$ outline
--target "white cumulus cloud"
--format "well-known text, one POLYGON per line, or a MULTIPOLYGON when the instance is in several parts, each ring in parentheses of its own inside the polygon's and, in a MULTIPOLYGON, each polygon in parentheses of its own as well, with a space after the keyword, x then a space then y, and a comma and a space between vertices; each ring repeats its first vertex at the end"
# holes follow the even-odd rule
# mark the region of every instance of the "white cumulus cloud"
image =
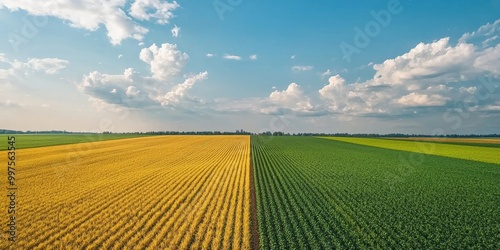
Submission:
POLYGON ((150 70, 154 78, 161 79, 166 79, 170 77, 178 75, 187 62, 190 57, 186 54, 177 49, 177 45, 173 44, 165 43, 159 47, 154 44, 147 48, 142 49, 140 53, 140 59, 150 65, 150 70))
POLYGON ((71 27, 94 31, 98 30, 101 26, 105 26, 110 42, 114 45, 119 45, 123 39, 132 38, 141 41, 149 30, 136 22, 133 18, 140 20, 145 20, 156 19, 158 24, 165 24, 174 16, 172 11, 180 7, 175 1, 171 3, 158 0, 135 0, 130 7, 129 16, 124 10, 127 0, 88 0, 84 1, 74 0, 43 1, 29 0, 2 0, 0 3, 0 8, 6 8, 12 11, 24 10, 33 15, 38 16, 50 16, 58 18, 68 22, 71 27), (152 14, 147 12, 152 10, 152 14))
POLYGON ((31 58, 33 59, 29 59, 27 63, 24 65, 28 68, 34 69, 35 71, 39 71, 44 72, 47 74, 55 74, 66 67, 69 62, 66 60, 64 60, 56 58, 31 58))
POLYGON ((12 77, 16 77, 23 76, 29 74, 33 72, 40 72, 51 75, 59 73, 62 69, 66 68, 69 63, 69 61, 57 58, 31 58, 24 62, 17 60, 12 60, 8 58, 5 54, 0 54, 0 62, 6 63, 8 67, 6 68, 0 68, 0 78, 6 79, 12 77))
POLYGON ((165 24, 169 23, 169 20, 174 17, 173 11, 181 6, 175 1, 171 2, 158 0, 135 0, 131 6, 129 12, 131 16, 139 20, 145 20, 156 19, 157 24, 165 24))
POLYGON ((277 90, 273 91, 269 96, 271 103, 277 104, 277 108, 287 108, 293 111, 298 112, 303 112, 311 110, 313 106, 310 101, 310 98, 305 95, 299 84, 291 83, 286 90, 281 91, 277 90))
POLYGON ((474 51, 475 49, 472 44, 460 43, 455 46, 449 45, 449 38, 443 38, 439 40, 428 44, 421 43, 407 53, 393 59, 389 59, 380 64, 372 65, 376 72, 376 76, 375 81, 379 83, 402 84, 412 81, 420 81, 424 80, 434 83, 459 81, 470 78, 473 71, 470 67, 470 64, 473 60, 475 55, 474 51))
POLYGON ((140 82, 135 82, 135 72, 130 68, 124 70, 124 73, 119 75, 104 74, 96 71, 86 74, 78 88, 95 99, 101 100, 106 103, 121 106, 135 108, 153 106, 155 103, 144 87, 139 86, 140 82))
POLYGON ((187 79, 182 83, 175 86, 168 92, 162 97, 161 97, 157 99, 161 102, 162 106, 167 106, 181 102, 186 96, 186 92, 193 87, 196 82, 206 79, 209 73, 205 71, 187 79))
POLYGON ((403 96, 396 102, 404 106, 420 106, 418 107, 427 106, 440 106, 444 105, 449 98, 446 98, 440 95, 436 94, 428 95, 429 94, 410 93, 410 94, 403 96))
POLYGON ((178 107, 194 100, 188 93, 196 83, 207 78, 208 72, 204 72, 185 78, 181 83, 177 83, 178 79, 172 76, 178 76, 182 71, 189 58, 187 54, 177 49, 177 45, 165 43, 159 47, 154 44, 147 48, 142 49, 139 54, 139 58, 150 66, 151 73, 152 77, 148 76, 141 76, 131 68, 125 69, 123 73, 116 75, 103 73, 95 71, 85 75, 78 87, 83 92, 90 96, 90 100, 97 108, 141 108, 165 106, 166 107, 178 107))

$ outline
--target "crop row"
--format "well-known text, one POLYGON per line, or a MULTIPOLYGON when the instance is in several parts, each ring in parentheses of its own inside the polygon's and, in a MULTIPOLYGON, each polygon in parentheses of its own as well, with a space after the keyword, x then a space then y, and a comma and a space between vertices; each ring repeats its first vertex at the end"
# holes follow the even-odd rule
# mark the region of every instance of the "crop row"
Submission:
POLYGON ((494 250, 500 240, 500 225, 499 192, 500 170, 497 165, 364 146, 316 138, 284 137, 267 138, 252 137, 252 158, 255 169, 261 249, 292 249, 411 248, 427 249, 440 248, 454 249, 476 247, 494 250))

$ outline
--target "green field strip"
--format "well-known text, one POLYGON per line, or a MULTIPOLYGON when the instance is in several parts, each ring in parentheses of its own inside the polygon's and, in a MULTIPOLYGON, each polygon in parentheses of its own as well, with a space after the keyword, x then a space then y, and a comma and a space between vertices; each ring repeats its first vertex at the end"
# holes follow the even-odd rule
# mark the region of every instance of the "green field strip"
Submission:
POLYGON ((369 138, 341 137, 319 137, 325 139, 345 142, 374 147, 405 151, 409 152, 441 156, 488 163, 500 164, 500 148, 494 147, 473 146, 452 144, 417 141, 391 140, 387 139, 369 138))
POLYGON ((252 158, 255 174, 261 249, 461 249, 466 248, 495 249, 500 241, 500 185, 500 168, 495 164, 394 150, 310 137, 264 137, 252 136, 252 158))
POLYGON ((0 135, 0 151, 8 149, 7 139, 11 136, 16 136, 16 149, 23 149, 41 147, 71 144, 100 141, 131 138, 146 136, 148 135, 134 134, 26 134, 10 135, 4 134, 6 135, 0 135))

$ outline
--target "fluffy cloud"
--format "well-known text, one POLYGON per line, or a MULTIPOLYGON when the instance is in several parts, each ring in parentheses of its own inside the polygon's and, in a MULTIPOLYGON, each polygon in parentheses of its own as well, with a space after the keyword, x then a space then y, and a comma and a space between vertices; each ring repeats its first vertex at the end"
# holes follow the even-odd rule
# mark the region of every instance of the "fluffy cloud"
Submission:
POLYGON ((253 114, 276 115, 315 116, 325 115, 328 112, 321 107, 314 104, 313 100, 302 90, 301 86, 295 83, 291 83, 285 90, 275 90, 267 97, 256 97, 240 99, 217 99, 210 102, 206 102, 205 106, 219 113, 235 113, 242 114, 246 113, 253 114))
POLYGON ((157 24, 165 24, 169 23, 169 20, 174 17, 173 11, 181 6, 175 1, 171 3, 165 1, 165 2, 158 0, 135 0, 131 6, 129 12, 131 16, 139 20, 145 20, 149 21, 151 19, 156 19, 157 24), (148 14, 148 10, 153 10, 154 12, 148 14))
POLYGON ((59 73, 62 69, 66 68, 69 63, 67 60, 56 58, 31 58, 24 62, 16 60, 11 60, 4 54, 0 54, 0 61, 6 64, 8 68, 0 68, 0 79, 5 79, 13 77, 16 78, 22 75, 26 75, 35 72, 39 72, 51 75, 59 73))
MULTIPOLYGON (((374 117, 379 116, 386 117, 404 115, 413 115, 420 112, 441 110, 444 114, 447 109, 462 110, 465 102, 475 98, 478 94, 489 97, 481 99, 476 110, 496 110, 497 105, 493 101, 500 99, 499 91, 500 85, 498 79, 500 72, 500 45, 485 47, 474 44, 462 41, 452 46, 449 38, 444 38, 428 43, 420 43, 406 53, 378 64, 369 64, 375 71, 374 77, 363 82, 349 82, 338 74, 330 77, 326 85, 314 93, 306 94, 298 84, 294 83, 290 84, 286 90, 276 90, 271 93, 268 98, 249 98, 238 101, 226 101, 231 108, 222 108, 222 101, 217 102, 216 106, 222 110, 236 112, 246 111, 263 114, 289 114, 319 116, 328 114, 343 117, 366 116, 374 117), (486 81, 479 80, 480 76, 490 76, 486 81)), ((494 37, 497 31, 496 24, 483 27, 475 34, 479 33, 494 37)), ((313 66, 295 66, 292 68, 295 72, 313 70, 313 66)), ((328 70, 320 74, 323 78, 333 73, 328 70)))
POLYGON ((162 106, 172 106, 172 105, 180 103, 186 96, 186 92, 193 87, 196 82, 206 79, 209 73, 205 71, 187 79, 181 84, 179 84, 174 87, 162 97, 161 97, 157 99, 161 102, 162 106))
POLYGON ((496 75, 497 77, 500 76, 500 44, 495 47, 485 49, 481 54, 481 55, 476 58, 473 63, 473 66, 478 69, 483 71, 490 72, 496 75))
POLYGON ((276 107, 280 109, 286 108, 296 112, 306 112, 312 110, 313 107, 310 101, 310 98, 305 95, 303 91, 299 85, 295 83, 291 83, 286 90, 280 91, 276 90, 270 94, 269 99, 271 103, 276 105, 275 107, 271 107, 271 110, 276 107))
POLYGON ((481 42, 483 46, 488 46, 489 43, 497 39, 498 38, 498 34, 500 31, 500 19, 499 19, 492 23, 488 23, 482 26, 476 31, 470 33, 466 33, 462 35, 462 36, 459 40, 460 43, 465 43, 469 42, 469 43, 478 38, 482 40, 481 42))
POLYGON ((253 54, 255 55, 250 55, 249 58, 251 60, 257 60, 258 59, 257 55, 253 54))
POLYGON ((429 83, 455 82, 471 78, 470 64, 475 56, 473 44, 460 43, 454 47, 449 44, 449 38, 444 38, 428 44, 421 43, 407 53, 393 59, 389 59, 380 64, 375 64, 372 68, 376 70, 376 74, 375 82, 379 83, 398 84, 404 84, 416 81, 426 81, 429 83))
MULTIPOLYGON (((207 71, 186 78, 178 83, 176 79, 189 59, 188 55, 178 50, 176 45, 164 44, 160 47, 153 45, 140 51, 140 59, 149 65, 152 77, 139 77, 133 71, 125 72, 121 75, 108 75, 94 72, 85 77, 82 89, 94 98, 119 105, 135 107, 151 105, 170 107, 184 107, 189 104, 199 109, 221 112, 233 112, 275 115, 292 114, 299 116, 318 116, 331 115, 340 117, 369 116, 385 116, 411 115, 428 110, 445 110, 467 98, 486 91, 490 94, 489 100, 482 100, 477 110, 495 110, 498 105, 493 101, 499 99, 497 78, 500 74, 498 67, 500 55, 500 45, 483 47, 481 40, 478 44, 469 43, 465 38, 457 43, 452 43, 449 38, 444 38, 428 43, 421 43, 399 56, 377 63, 369 64, 375 72, 372 78, 365 81, 349 82, 340 75, 330 76, 325 86, 308 94, 299 84, 292 83, 283 90, 272 90, 268 96, 235 100, 221 99, 210 101, 201 101, 189 96, 189 91, 199 82, 207 78, 207 71), (491 76, 487 89, 479 87, 478 76, 491 76)), ((496 23, 469 35, 471 39, 481 32, 483 41, 496 35, 496 23)), ((296 72, 312 70, 313 66, 295 66, 291 69, 296 72)), ((222 57, 231 60, 242 60, 241 56, 226 54, 222 57)), ((333 72, 328 70, 319 74, 323 77, 329 77, 333 72)), ((206 57, 214 57, 212 53, 206 57)))
POLYGON ((444 105, 449 98, 446 98, 440 95, 436 94, 431 95, 414 93, 410 93, 410 94, 403 96, 396 102, 404 106, 415 106, 419 107, 426 106, 440 106, 444 105))
POLYGON ((55 74, 66 67, 69 62, 66 60, 64 60, 56 58, 32 58, 34 59, 29 59, 27 63, 25 63, 25 66, 34 70, 37 71, 45 72, 47 74, 55 74))
POLYGON ((140 53, 140 59, 150 65, 150 70, 154 78, 160 79, 164 80, 170 77, 178 75, 187 62, 190 57, 186 54, 177 49, 177 45, 173 44, 166 43, 158 47, 154 44, 147 48, 142 49, 140 53))
POLYGON ((338 111, 346 104, 345 95, 345 81, 340 75, 336 75, 329 78, 329 84, 320 89, 319 93, 322 98, 329 101, 327 103, 332 111, 338 111))
POLYGON ((498 94, 500 70, 500 45, 483 47, 484 43, 480 41, 476 44, 465 42, 479 36, 485 39, 496 36, 499 31, 500 22, 498 21, 493 24, 489 24, 482 27, 476 32, 464 36, 456 45, 452 45, 449 38, 443 38, 430 43, 421 43, 402 55, 385 61, 379 64, 372 64, 375 71, 373 78, 363 82, 349 83, 339 75, 330 77, 328 84, 318 91, 319 96, 328 112, 356 116, 391 115, 412 114, 416 109, 440 107, 444 110, 478 94, 478 89, 482 89, 481 95, 489 98, 482 98, 479 104, 484 106, 491 105, 492 100, 500 98, 498 94), (488 78, 487 82, 479 80, 483 75, 488 78))
POLYGON ((152 106, 156 103, 154 101, 149 95, 145 89, 141 87, 140 82, 135 82, 138 78, 134 76, 134 70, 130 68, 125 70, 123 74, 119 75, 113 75, 105 74, 95 71, 85 75, 79 87, 79 89, 96 99, 102 100, 109 104, 113 104, 120 106, 135 108, 152 106))
POLYGON ((131 108, 142 108, 158 106, 173 107, 179 107, 186 101, 194 99, 188 96, 188 91, 198 82, 207 78, 208 72, 203 72, 186 78, 180 83, 176 83, 177 78, 172 77, 179 75, 182 71, 189 58, 187 54, 178 50, 176 45, 165 43, 159 47, 154 44, 148 48, 142 49, 138 57, 150 66, 152 77, 139 75, 131 68, 124 70, 123 74, 115 75, 101 73, 96 71, 85 75, 78 87, 83 92, 89 95, 91 101, 96 107, 101 108, 105 107, 110 108, 124 107, 131 108))
POLYGON ((181 28, 176 25, 175 24, 174 28, 172 28, 171 32, 173 37, 178 37, 180 33, 181 28))
POLYGON ((76 0, 42 1, 25 0, 4 0, 0 2, 0 8, 6 8, 12 11, 24 10, 33 15, 40 16, 53 16, 69 22, 70 27, 80 28, 92 31, 96 31, 102 25, 106 28, 108 37, 113 45, 119 45, 123 39, 132 38, 138 40, 142 40, 148 29, 135 22, 131 17, 141 20, 145 20, 156 19, 158 24, 165 24, 175 15, 171 12, 180 6, 176 3, 162 2, 159 0, 136 0, 132 4, 129 12, 130 16, 126 14, 123 8, 128 2, 125 0, 110 0, 106 1, 96 0, 88 0, 83 3, 76 0), (153 13, 147 13, 148 10, 153 10, 153 13))

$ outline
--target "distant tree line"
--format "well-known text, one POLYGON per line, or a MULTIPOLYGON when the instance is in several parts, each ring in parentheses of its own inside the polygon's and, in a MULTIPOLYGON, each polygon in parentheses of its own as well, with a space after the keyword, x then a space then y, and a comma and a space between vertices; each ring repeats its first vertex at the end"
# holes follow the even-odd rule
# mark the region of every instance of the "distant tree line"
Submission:
POLYGON ((83 132, 76 132, 60 131, 56 130, 44 131, 32 131, 28 130, 26 131, 12 130, 0 129, 0 134, 87 134, 83 132))
POLYGON ((154 131, 146 132, 130 133, 133 134, 137 134, 158 135, 251 135, 252 133, 244 131, 243 129, 239 130, 234 131, 236 132, 232 132, 222 131, 224 132, 218 131, 154 131))
MULTIPOLYGON (((258 133, 253 133, 245 131, 242 129, 233 132, 223 131, 160 131, 138 132, 115 133, 107 131, 101 133, 104 134, 130 134, 153 135, 254 135, 277 136, 325 136, 348 137, 391 137, 395 138, 418 137, 464 138, 498 137, 500 137, 500 134, 455 134, 437 135, 415 134, 392 133, 388 134, 364 133, 357 133, 353 134, 347 133, 287 133, 279 131, 273 132, 269 131, 258 133)), ((89 132, 74 132, 54 130, 46 131, 24 131, 0 129, 0 134, 89 134, 89 132)))
MULTIPOLYGON (((243 129, 232 132, 222 131, 160 131, 138 132, 128 132, 114 133, 109 131, 105 131, 100 134, 130 134, 153 135, 251 135, 252 133, 244 131, 243 129)), ((26 131, 12 130, 0 129, 0 134, 96 134, 91 132, 73 132, 53 130, 47 131, 29 131, 31 130, 26 131)))
POLYGON ((268 131, 266 132, 262 132, 257 135, 278 136, 324 136, 347 137, 379 137, 396 138, 419 137, 426 137, 449 138, 471 138, 492 137, 500 137, 500 134, 455 134, 437 135, 415 134, 392 133, 388 134, 364 133, 356 133, 352 134, 348 133, 295 133, 273 132, 268 131))

